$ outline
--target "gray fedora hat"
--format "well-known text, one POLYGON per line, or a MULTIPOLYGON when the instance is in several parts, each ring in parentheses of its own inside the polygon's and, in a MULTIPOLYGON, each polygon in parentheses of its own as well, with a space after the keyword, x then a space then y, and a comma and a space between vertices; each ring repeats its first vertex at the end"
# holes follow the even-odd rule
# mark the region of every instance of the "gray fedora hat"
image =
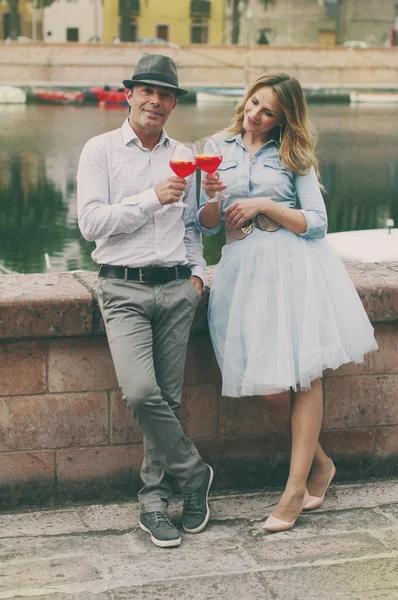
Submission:
POLYGON ((123 80, 123 85, 130 90, 135 84, 145 83, 173 89, 178 97, 187 94, 189 91, 179 87, 178 81, 177 70, 175 63, 170 57, 157 54, 144 54, 138 61, 133 75, 131 79, 123 80))

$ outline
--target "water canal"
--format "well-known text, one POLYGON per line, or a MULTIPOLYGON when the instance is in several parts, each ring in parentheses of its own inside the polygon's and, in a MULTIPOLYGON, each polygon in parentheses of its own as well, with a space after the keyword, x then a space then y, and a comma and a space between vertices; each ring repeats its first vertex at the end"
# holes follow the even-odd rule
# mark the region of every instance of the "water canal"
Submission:
MULTIPOLYGON (((127 113, 126 109, 102 109, 95 107, 28 105, 4 106, 0 107, 0 264, 11 270, 25 273, 46 272, 45 251, 49 253, 53 271, 83 269, 94 270, 95 266, 90 257, 93 246, 80 236, 76 216, 76 189, 75 178, 80 151, 88 138, 120 126, 127 113)), ((329 218, 329 232, 383 228, 387 218, 393 218, 398 225, 398 105, 310 105, 311 116, 320 134, 318 150, 329 218)), ((169 135, 178 139, 192 140, 215 132, 228 123, 234 111, 232 106, 199 107, 194 105, 181 105, 171 118, 167 128, 169 135)), ((205 238, 205 254, 209 265, 217 262, 222 242, 221 237, 205 238)))

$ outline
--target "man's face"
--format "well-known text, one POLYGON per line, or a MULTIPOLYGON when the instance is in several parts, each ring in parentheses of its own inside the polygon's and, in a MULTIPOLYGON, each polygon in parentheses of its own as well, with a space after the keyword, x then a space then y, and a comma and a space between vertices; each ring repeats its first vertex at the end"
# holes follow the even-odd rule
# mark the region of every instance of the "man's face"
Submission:
POLYGON ((169 116, 173 111, 177 104, 177 100, 173 91, 159 86, 146 84, 132 86, 134 87, 130 90, 126 90, 126 98, 131 108, 129 120, 133 128, 150 133, 160 133, 169 116))

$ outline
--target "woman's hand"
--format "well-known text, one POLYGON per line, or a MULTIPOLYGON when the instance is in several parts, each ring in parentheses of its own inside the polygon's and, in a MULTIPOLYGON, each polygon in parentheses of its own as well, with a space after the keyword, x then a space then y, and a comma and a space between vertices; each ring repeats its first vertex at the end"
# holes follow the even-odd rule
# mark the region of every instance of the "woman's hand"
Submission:
POLYGON ((265 198, 250 198, 248 199, 240 200, 228 207, 223 216, 223 220, 225 221, 225 226, 231 228, 240 228, 243 223, 248 220, 251 219, 258 214, 264 211, 264 202, 265 198))
POLYGON ((208 196, 209 198, 213 199, 217 192, 225 190, 227 186, 223 184, 222 180, 221 180, 218 172, 211 174, 206 174, 202 181, 202 187, 204 191, 208 196))

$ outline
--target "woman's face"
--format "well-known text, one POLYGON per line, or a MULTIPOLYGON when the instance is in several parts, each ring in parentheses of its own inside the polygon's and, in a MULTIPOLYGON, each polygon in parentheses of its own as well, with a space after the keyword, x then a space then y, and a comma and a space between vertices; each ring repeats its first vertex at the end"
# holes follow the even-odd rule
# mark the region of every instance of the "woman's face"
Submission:
POLYGON ((262 134, 267 138, 266 134, 279 125, 284 123, 283 112, 276 97, 273 92, 272 88, 268 86, 263 86, 257 90, 248 100, 245 105, 244 114, 243 127, 246 132, 262 134))

